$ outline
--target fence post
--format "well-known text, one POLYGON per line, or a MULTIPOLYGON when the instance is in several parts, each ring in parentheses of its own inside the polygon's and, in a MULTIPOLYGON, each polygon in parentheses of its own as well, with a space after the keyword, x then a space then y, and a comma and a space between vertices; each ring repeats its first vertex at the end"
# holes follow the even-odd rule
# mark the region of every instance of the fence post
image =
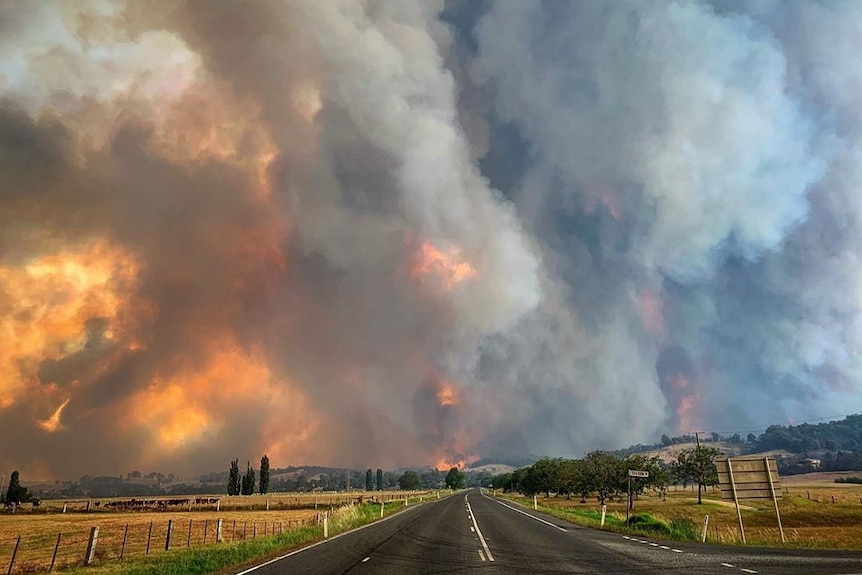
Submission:
POLYGON ((65 501, 64 503, 62 512, 64 515, 67 511, 67 504, 65 501))
POLYGON ((59 547, 61 540, 61 533, 58 533, 57 539, 53 553, 51 563, 49 568, 49 572, 52 572, 55 565, 56 559, 58 552, 59 547))
POLYGON ((216 511, 219 512, 220 512, 220 499, 218 499, 216 505, 216 511))
POLYGON ((187 547, 190 547, 191 537, 192 539, 192 533, 193 521, 191 518, 189 521, 189 528, 187 538, 187 547))
POLYGON ((90 503, 92 503, 88 500, 86 503, 85 513, 86 512, 88 513, 90 510, 90 503))
POLYGON ((172 533, 173 524, 173 520, 169 519, 168 523, 165 544, 165 551, 170 550, 170 546, 172 533))
POLYGON ((7 575, 11 575, 13 570, 14 564, 18 549, 20 545, 21 539, 21 535, 19 535, 16 542, 12 555, 8 570, 7 571, 7 575))
POLYGON ((193 499, 191 498, 189 498, 188 503, 188 511, 191 512, 192 510, 192 505, 193 499))
POLYGON ((96 526, 91 527, 91 528, 87 545, 85 557, 84 561, 84 565, 87 566, 91 565, 94 559, 98 538, 99 528, 100 527, 96 526))
POLYGON ((208 519, 206 519, 204 525, 203 544, 205 545, 206 543, 208 531, 208 519))
POLYGON ((243 540, 246 540, 247 532, 247 521, 245 521, 243 527, 243 540))
POLYGON ((222 533, 223 522, 221 518, 220 517, 217 521, 216 534, 216 542, 220 544, 223 540, 222 533))
POLYGON ((236 539, 236 521, 234 518, 233 522, 232 541, 235 541, 236 539))
POLYGON ((124 557, 124 553, 126 545, 129 528, 128 524, 125 525, 124 533, 121 545, 120 558, 121 561, 124 557))
POLYGON ((150 551, 151 545, 151 541, 153 526, 153 522, 151 521, 149 525, 148 536, 147 541, 146 550, 145 554, 148 555, 150 551))
POLYGON ((602 506, 600 527, 603 527, 605 523, 606 516, 607 506, 603 504, 602 506))
POLYGON ((705 543, 706 538, 708 529, 709 517, 709 515, 705 515, 702 533, 702 543, 705 543))
POLYGON ((268 498, 266 500, 266 511, 269 511, 270 509, 270 502, 268 498))
POLYGON ((253 540, 254 538, 255 540, 257 531, 256 522, 254 522, 253 525, 253 540))

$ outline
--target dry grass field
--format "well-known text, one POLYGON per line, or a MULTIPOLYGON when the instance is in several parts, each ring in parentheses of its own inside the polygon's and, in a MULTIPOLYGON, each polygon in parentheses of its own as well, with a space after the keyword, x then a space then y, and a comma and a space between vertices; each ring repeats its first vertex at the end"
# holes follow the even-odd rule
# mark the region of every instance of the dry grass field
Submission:
MULTIPOLYGON (((838 484, 822 480, 796 481, 785 485, 788 491, 779 502, 782 522, 789 545, 795 547, 845 549, 862 549, 862 485, 838 484)), ((635 500, 634 513, 646 512, 668 522, 678 518, 688 519, 702 529, 705 515, 710 515, 707 541, 735 544, 741 543, 736 512, 733 502, 722 501, 716 491, 708 491, 701 506, 697 504, 696 490, 670 489, 664 502, 656 493, 648 493, 635 500)), ((772 500, 746 501, 742 511, 747 544, 780 546, 781 542, 772 500)), ((579 498, 546 498, 539 496, 539 505, 566 511, 580 512, 581 517, 571 519, 593 524, 595 513, 585 518, 586 512, 598 512, 600 507, 594 498, 582 504, 579 498)), ((615 501, 608 504, 608 513, 619 519, 625 519, 625 502, 615 501)), ((521 503, 532 506, 532 499, 518 498, 521 503)))
POLYGON ((85 503, 66 504, 67 512, 62 514, 63 502, 54 502, 35 511, 0 514, 0 565, 8 566, 19 537, 14 573, 32 573, 45 572, 54 558, 56 567, 79 564, 83 561, 90 531, 93 526, 99 526, 96 560, 100 562, 138 557, 165 551, 169 521, 171 525, 170 549, 175 549, 216 543, 218 523, 221 519, 221 540, 226 542, 246 540, 289 531, 303 525, 316 524, 321 514, 349 503, 374 501, 397 502, 408 496, 414 501, 436 496, 434 492, 408 492, 391 491, 368 493, 273 494, 268 496, 222 497, 217 511, 215 504, 193 504, 191 513, 186 505, 169 507, 164 510, 106 510, 105 503, 118 499, 91 500, 90 512, 83 512, 85 503), (56 546, 58 556, 53 557, 56 546))

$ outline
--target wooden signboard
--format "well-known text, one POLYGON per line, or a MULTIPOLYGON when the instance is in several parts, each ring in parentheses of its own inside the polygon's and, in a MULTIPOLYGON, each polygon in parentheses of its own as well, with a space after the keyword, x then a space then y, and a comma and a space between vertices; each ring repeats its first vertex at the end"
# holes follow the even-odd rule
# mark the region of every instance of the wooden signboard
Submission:
POLYGON ((783 543, 785 539, 777 500, 781 498, 781 487, 776 460, 772 457, 736 457, 720 459, 715 461, 722 498, 735 501, 742 543, 745 543, 744 528, 739 503, 745 500, 770 499, 774 503, 780 535, 783 543))

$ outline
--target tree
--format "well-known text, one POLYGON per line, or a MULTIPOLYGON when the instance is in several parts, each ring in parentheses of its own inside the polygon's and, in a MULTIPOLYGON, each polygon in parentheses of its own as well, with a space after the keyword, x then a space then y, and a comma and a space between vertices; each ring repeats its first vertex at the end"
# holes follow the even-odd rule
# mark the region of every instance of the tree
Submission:
POLYGON ((17 470, 12 472, 5 497, 4 502, 12 504, 25 503, 31 501, 32 497, 27 488, 21 486, 19 473, 17 470))
POLYGON ((261 496, 269 492, 270 471, 269 459, 266 454, 261 459, 260 463, 259 484, 259 489, 261 496))
POLYGON ((757 437, 752 433, 748 433, 746 441, 749 443, 757 443, 757 437))
POLYGON ((698 483, 698 504, 702 504, 702 490, 709 485, 714 485, 718 483, 717 471, 714 462, 715 458, 722 454, 715 447, 699 446, 692 449, 684 449, 679 453, 676 461, 672 463, 673 474, 685 484, 689 481, 698 483))
POLYGON ((373 491, 373 471, 370 467, 366 472, 365 483, 365 491, 373 491))
POLYGON ((418 488, 420 484, 420 479, 418 474, 415 471, 409 470, 404 472, 398 480, 398 484, 401 490, 413 490, 418 488))
POLYGON ((238 459, 234 459, 231 463, 229 474, 227 489, 228 496, 240 495, 241 483, 240 473, 238 465, 238 459))
POLYGON ((255 487, 255 482, 256 482, 254 469, 250 467, 250 462, 247 462, 247 473, 243 476, 242 481, 241 489, 242 495, 253 495, 255 487))
POLYGON ((594 489, 598 494, 601 504, 605 504, 605 500, 626 490, 626 472, 620 460, 612 454, 602 451, 593 451, 585 456, 585 470, 589 477, 594 489))
POLYGON ((712 432, 711 435, 712 441, 715 442, 719 442, 721 439, 721 435, 717 432, 712 432))
POLYGON ((382 469, 378 468, 376 472, 376 487, 378 491, 382 491, 383 489, 383 479, 384 477, 382 469))
POLYGON ((456 467, 451 467, 445 478, 445 484, 448 489, 462 489, 466 487, 466 479, 465 474, 456 467))
POLYGON ((663 434, 661 437, 661 444, 664 446, 668 446, 672 444, 672 440, 671 439, 667 434, 663 434))

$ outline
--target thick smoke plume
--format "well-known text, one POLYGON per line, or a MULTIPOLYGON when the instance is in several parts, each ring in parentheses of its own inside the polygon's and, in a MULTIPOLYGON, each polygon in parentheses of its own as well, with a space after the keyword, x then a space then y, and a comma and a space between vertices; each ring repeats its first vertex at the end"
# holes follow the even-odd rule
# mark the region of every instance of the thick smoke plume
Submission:
POLYGON ((839 414, 860 408, 862 178, 859 104, 862 94, 853 47, 862 42, 862 8, 851 2, 550 2, 228 1, 92 2, 0 2, 0 432, 25 439, 6 443, 0 465, 47 477, 155 468, 184 473, 223 467, 227 460, 268 453, 274 465, 309 463, 380 467, 462 464, 476 458, 542 453, 576 455, 592 447, 615 447, 668 432, 741 427, 839 414))

